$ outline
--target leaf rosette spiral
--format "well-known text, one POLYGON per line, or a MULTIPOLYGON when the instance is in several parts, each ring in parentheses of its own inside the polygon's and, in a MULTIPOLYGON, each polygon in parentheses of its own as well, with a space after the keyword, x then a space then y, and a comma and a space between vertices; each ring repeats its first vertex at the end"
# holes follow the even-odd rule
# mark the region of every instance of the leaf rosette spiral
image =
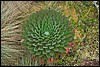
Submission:
POLYGON ((37 59, 45 59, 53 57, 55 58, 59 55, 57 54, 65 53, 65 47, 69 47, 69 44, 68 43, 72 41, 74 36, 74 35, 73 31, 72 33, 73 27, 70 26, 71 22, 68 19, 68 18, 63 15, 62 14, 62 13, 55 11, 57 10, 49 9, 44 9, 46 10, 42 10, 36 13, 34 13, 30 16, 29 17, 29 18, 23 25, 22 38, 23 36, 24 42, 21 44, 25 45, 30 51, 32 55, 33 54, 37 59))

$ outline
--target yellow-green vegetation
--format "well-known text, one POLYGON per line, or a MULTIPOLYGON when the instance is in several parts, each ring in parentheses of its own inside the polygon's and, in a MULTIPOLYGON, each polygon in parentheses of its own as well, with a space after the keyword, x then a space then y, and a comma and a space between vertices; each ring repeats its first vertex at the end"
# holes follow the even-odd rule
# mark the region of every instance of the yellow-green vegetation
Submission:
MULTIPOLYGON (((72 27, 73 25, 74 29, 75 36, 73 41, 74 47, 72 47, 72 51, 68 54, 66 54, 61 57, 60 56, 56 59, 53 60, 55 61, 49 64, 45 64, 47 67, 47 65, 58 66, 79 66, 83 63, 83 59, 85 59, 87 58, 92 61, 92 60, 97 59, 95 60, 99 61, 99 10, 98 6, 99 4, 98 0, 97 3, 94 1, 26 1, 1 1, 1 65, 14 66, 21 66, 19 65, 26 66, 24 65, 30 66, 39 65, 39 63, 35 62, 33 62, 35 58, 26 59, 30 57, 30 55, 28 51, 25 47, 20 45, 24 40, 21 38, 22 24, 24 23, 28 16, 29 16, 33 13, 35 13, 44 9, 48 9, 49 8, 54 9, 61 12, 72 22, 72 27), (23 59, 19 60, 20 56, 23 59), (29 56, 26 56, 27 54, 29 56), (25 56, 23 56, 24 54, 25 56), (25 64, 24 62, 25 60, 25 64)), ((44 65, 43 63, 42 65, 44 65)), ((83 65, 85 65, 84 63, 83 65)))

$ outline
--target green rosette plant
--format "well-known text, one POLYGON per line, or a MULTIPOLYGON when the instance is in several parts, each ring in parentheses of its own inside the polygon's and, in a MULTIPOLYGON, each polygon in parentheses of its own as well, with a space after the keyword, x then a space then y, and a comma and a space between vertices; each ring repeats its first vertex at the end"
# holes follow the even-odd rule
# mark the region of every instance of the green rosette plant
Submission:
POLYGON ((74 37, 73 28, 71 25, 71 23, 66 16, 65 17, 62 13, 55 11, 57 10, 51 9, 44 9, 46 10, 42 10, 38 12, 34 13, 28 17, 30 18, 21 26, 23 26, 22 37, 24 40, 25 41, 21 44, 24 45, 29 49, 31 54, 37 59, 35 60, 42 60, 44 61, 48 59, 53 57, 54 58, 58 58, 56 57, 60 54, 64 54, 66 53, 66 49, 64 48, 69 47, 70 47, 69 44, 71 42, 72 42, 74 37))

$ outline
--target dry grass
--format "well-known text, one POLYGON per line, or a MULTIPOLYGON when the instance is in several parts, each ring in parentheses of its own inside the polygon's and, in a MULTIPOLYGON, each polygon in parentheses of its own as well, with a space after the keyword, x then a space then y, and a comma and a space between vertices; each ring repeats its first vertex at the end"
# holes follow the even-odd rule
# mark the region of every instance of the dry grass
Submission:
POLYGON ((23 52, 25 51, 22 49, 18 49, 18 47, 21 48, 21 46, 17 46, 7 45, 2 45, 1 48, 1 65, 5 65, 3 66, 10 65, 8 66, 12 65, 16 65, 16 60, 18 57, 23 55, 22 51, 23 52))
POLYGON ((21 31, 21 25, 25 20, 27 16, 31 13, 33 12, 28 10, 32 8, 31 2, 26 2, 26 1, 24 2, 20 1, 22 2, 16 1, 1 1, 1 51, 2 49, 1 54, 2 54, 1 59, 2 65, 10 65, 14 64, 12 65, 16 64, 13 62, 15 61, 14 58, 18 58, 20 55, 15 56, 17 55, 15 54, 21 54, 19 53, 23 50, 25 49, 22 49, 22 46, 20 46, 21 34, 20 35, 21 31), (20 50, 21 48, 21 51, 20 50))

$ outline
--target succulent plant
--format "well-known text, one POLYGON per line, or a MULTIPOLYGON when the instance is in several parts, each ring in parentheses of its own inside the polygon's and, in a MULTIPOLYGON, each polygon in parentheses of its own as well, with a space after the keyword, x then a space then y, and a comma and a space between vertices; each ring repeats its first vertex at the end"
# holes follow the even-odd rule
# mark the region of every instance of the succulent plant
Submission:
POLYGON ((33 54, 37 59, 41 59, 42 60, 47 59, 53 57, 55 58, 59 55, 57 54, 65 53, 65 47, 69 47, 69 42, 71 42, 73 40, 74 34, 72 31, 73 31, 73 27, 70 26, 71 23, 66 16, 62 15, 62 13, 55 11, 57 10, 51 9, 44 9, 46 10, 42 10, 36 13, 33 13, 30 17, 29 15, 29 19, 21 26, 23 26, 22 37, 24 40, 25 41, 21 44, 24 45, 30 50, 31 54, 33 54))

